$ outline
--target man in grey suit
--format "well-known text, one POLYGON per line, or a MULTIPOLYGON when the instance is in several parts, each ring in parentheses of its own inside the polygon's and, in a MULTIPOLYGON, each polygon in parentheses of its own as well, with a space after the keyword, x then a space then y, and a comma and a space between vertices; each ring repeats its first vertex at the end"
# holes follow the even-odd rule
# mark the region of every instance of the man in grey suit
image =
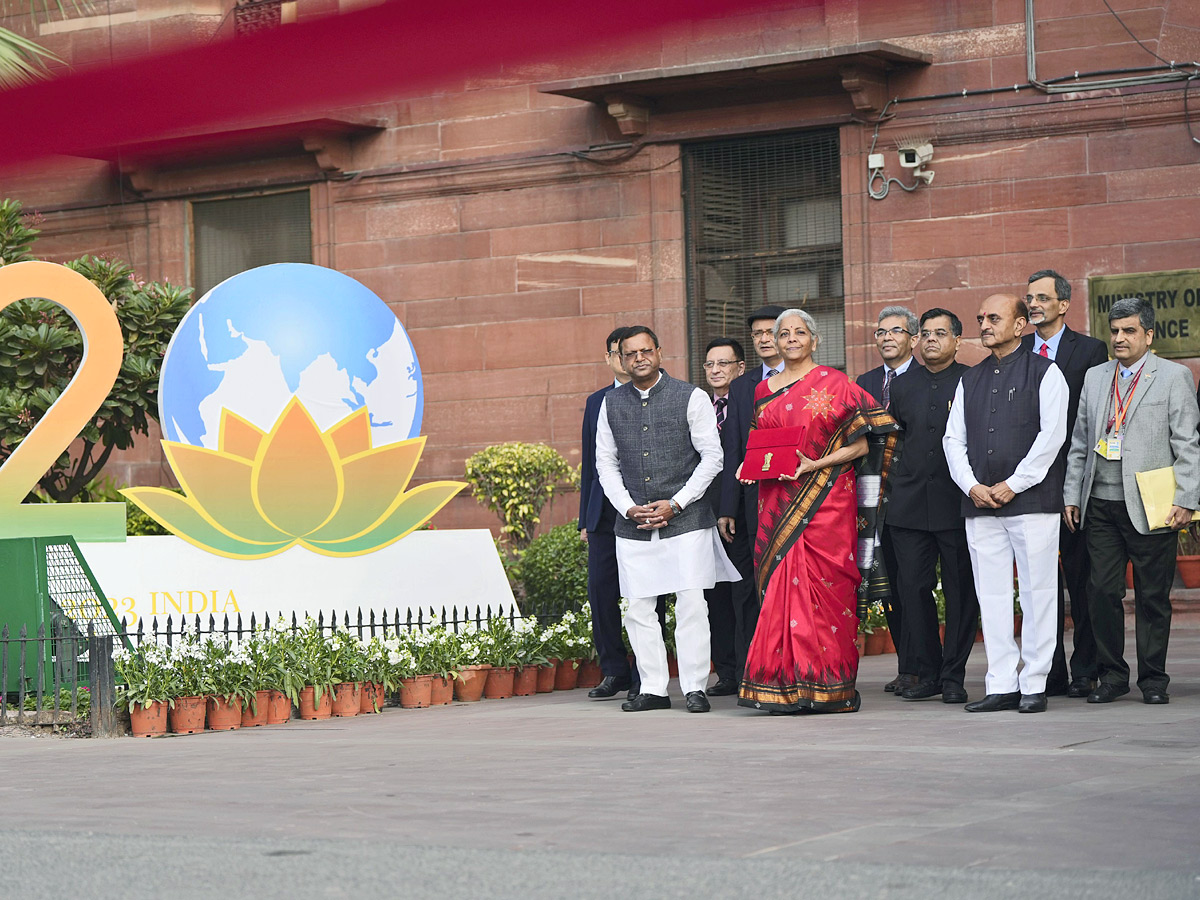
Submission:
POLYGON ((1108 314, 1114 360, 1087 372, 1068 457, 1064 493, 1064 519, 1069 528, 1083 527, 1092 566, 1089 588, 1090 609, 1097 648, 1099 684, 1086 700, 1090 703, 1108 703, 1129 692, 1130 669, 1124 658, 1124 570, 1131 561, 1134 575, 1138 685, 1147 704, 1169 703, 1165 665, 1172 612, 1169 593, 1175 570, 1176 532, 1187 525, 1200 502, 1200 445, 1196 442, 1200 417, 1189 368, 1151 354, 1155 320, 1153 305, 1138 297, 1115 301, 1108 314), (1166 521, 1148 523, 1135 474, 1172 466, 1177 486, 1166 521))

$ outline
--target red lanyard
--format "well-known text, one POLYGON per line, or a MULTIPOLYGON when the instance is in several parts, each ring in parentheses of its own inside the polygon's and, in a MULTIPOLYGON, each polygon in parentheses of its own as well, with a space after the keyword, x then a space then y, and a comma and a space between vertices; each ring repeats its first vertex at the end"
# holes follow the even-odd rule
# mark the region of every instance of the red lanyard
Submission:
POLYGON ((1120 372, 1120 365, 1115 369, 1113 385, 1110 391, 1110 404, 1115 399, 1113 415, 1109 418, 1106 428, 1106 434, 1111 433, 1115 424, 1117 432, 1121 433, 1122 427, 1141 375, 1144 370, 1144 362, 1133 377, 1124 400, 1122 400, 1119 388, 1120 372))

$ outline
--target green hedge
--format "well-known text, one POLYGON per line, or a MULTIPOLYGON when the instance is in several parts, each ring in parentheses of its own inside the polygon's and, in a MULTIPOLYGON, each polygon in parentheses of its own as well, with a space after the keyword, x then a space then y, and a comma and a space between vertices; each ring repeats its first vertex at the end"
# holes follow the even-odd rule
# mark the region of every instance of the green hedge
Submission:
POLYGON ((525 614, 558 616, 567 610, 579 610, 587 601, 587 545, 581 540, 575 522, 553 528, 534 539, 522 556, 520 563, 520 572, 525 591, 525 614))

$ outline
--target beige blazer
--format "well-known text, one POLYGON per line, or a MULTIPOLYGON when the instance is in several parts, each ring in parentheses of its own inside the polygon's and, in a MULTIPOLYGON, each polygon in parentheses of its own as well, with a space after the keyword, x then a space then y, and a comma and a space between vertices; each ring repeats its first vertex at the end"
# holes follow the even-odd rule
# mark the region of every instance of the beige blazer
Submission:
MULTIPOLYGON (((1122 479, 1128 514, 1138 533, 1151 533, 1141 500, 1135 473, 1172 466, 1177 487, 1173 503, 1178 507, 1195 510, 1200 504, 1200 442, 1197 435, 1200 416, 1192 375, 1188 368, 1150 353, 1126 418, 1122 442, 1122 479)), ((1110 413, 1108 400, 1117 361, 1111 360, 1087 371, 1069 450, 1064 488, 1064 505, 1080 507, 1082 522, 1086 523, 1086 510, 1091 491, 1097 454, 1093 450, 1103 433, 1110 413)))

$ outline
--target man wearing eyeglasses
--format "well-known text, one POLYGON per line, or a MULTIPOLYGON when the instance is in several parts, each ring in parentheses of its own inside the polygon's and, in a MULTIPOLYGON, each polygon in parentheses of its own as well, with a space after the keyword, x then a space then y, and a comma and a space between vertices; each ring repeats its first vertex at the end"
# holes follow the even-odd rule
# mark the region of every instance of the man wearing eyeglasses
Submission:
POLYGON ((605 494, 618 513, 614 528, 621 591, 630 603, 624 620, 641 674, 641 693, 622 704, 622 710, 634 712, 670 708, 666 649, 655 609, 658 594, 676 593, 676 643, 680 682, 688 712, 708 712, 710 707, 705 693, 710 669, 710 635, 704 592, 721 582, 740 578, 725 554, 716 527, 716 518, 704 495, 711 482, 722 471, 723 455, 712 405, 704 391, 661 372, 661 348, 651 328, 633 325, 620 340, 622 363, 632 382, 613 389, 603 399, 597 425, 596 469, 605 494))
MULTIPOLYGON (((856 383, 865 389, 885 408, 889 408, 891 387, 895 379, 903 375, 913 364, 913 344, 919 329, 917 316, 906 307, 894 305, 885 307, 879 314, 874 339, 883 364, 857 377, 856 383)), ((897 650, 898 674, 896 678, 884 685, 884 690, 899 695, 906 688, 916 685, 918 680, 904 640, 902 616, 896 591, 897 575, 897 560, 889 533, 885 527, 882 543, 884 565, 892 593, 883 603, 886 620, 897 650)))
MULTIPOLYGON (((743 664, 751 635, 743 635, 744 617, 742 609, 735 609, 732 603, 732 585, 728 582, 719 582, 712 588, 705 591, 710 629, 711 657, 717 676, 717 683, 735 683, 740 680, 739 660, 743 664)), ((719 432, 723 430, 728 416, 729 391, 731 383, 745 372, 744 352, 740 343, 735 338, 717 337, 708 342, 703 368, 706 381, 712 390, 713 406, 719 432)), ((716 515, 719 515, 721 480, 719 476, 712 483, 706 496, 716 515)))
POLYGON ((732 382, 727 397, 726 418, 721 430, 725 469, 722 474, 718 526, 731 560, 742 578, 731 585, 731 603, 741 625, 737 633, 736 650, 739 666, 734 678, 720 677, 707 691, 709 696, 737 695, 749 644, 757 624, 759 602, 753 576, 753 548, 758 528, 758 484, 747 486, 738 481, 735 475, 744 458, 754 411, 754 396, 758 383, 781 369, 783 362, 773 334, 774 321, 785 309, 775 305, 765 305, 753 311, 746 319, 758 361, 732 382))
POLYGON ((957 384, 968 367, 956 361, 963 328, 958 316, 945 309, 933 308, 922 314, 918 346, 924 365, 912 367, 906 376, 894 382, 889 410, 904 430, 904 451, 892 469, 886 529, 897 557, 905 562, 898 568, 895 589, 903 617, 903 629, 918 682, 897 693, 905 700, 922 700, 940 695, 945 704, 964 704, 968 699, 964 686, 965 666, 973 647, 979 612, 958 489, 951 477, 942 444, 957 384), (945 606, 945 640, 939 640, 937 609, 933 591, 938 581, 939 565, 945 606))
MULTIPOLYGON (((1103 341, 1076 332, 1066 325, 1065 317, 1071 301, 1071 283, 1055 270, 1044 269, 1029 276, 1025 299, 1035 331, 1022 337, 1023 348, 1053 361, 1066 379, 1068 390, 1067 438, 1059 455, 1059 463, 1064 471, 1078 410, 1086 371, 1108 361, 1107 347, 1103 341)), ((1070 530, 1064 523, 1060 530, 1060 567, 1058 585, 1058 613, 1056 650, 1046 689, 1047 696, 1064 695, 1074 698, 1086 698, 1095 686, 1098 668, 1097 650, 1089 613, 1088 584, 1091 566, 1083 533, 1070 530), (1065 588, 1070 596, 1074 627, 1069 684, 1064 644, 1065 588)))

